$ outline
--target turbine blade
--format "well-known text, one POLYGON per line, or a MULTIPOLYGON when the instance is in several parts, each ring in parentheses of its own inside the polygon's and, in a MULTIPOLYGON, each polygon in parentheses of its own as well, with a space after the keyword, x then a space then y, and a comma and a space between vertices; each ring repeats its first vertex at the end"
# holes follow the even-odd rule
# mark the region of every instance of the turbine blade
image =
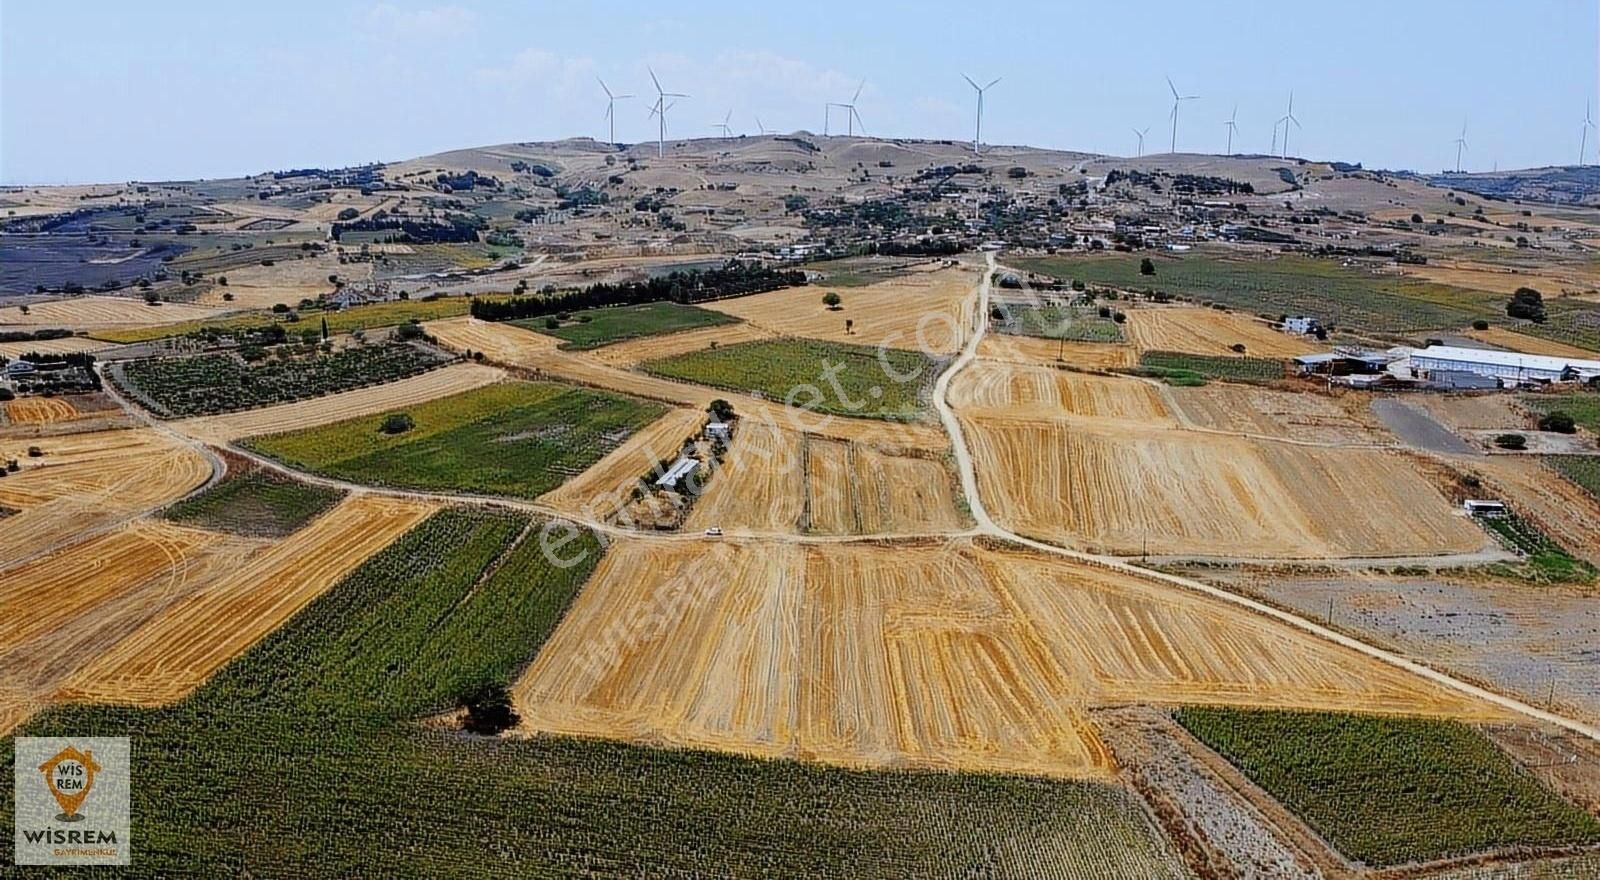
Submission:
POLYGON ((853 105, 856 100, 858 99, 860 94, 864 87, 864 78, 858 85, 858 87, 853 94, 851 104, 853 105))
POLYGON ((1181 99, 1179 93, 1169 75, 1166 80, 1175 100, 1181 99))
POLYGON ((975 81, 965 74, 962 74, 962 78, 972 87, 976 90, 982 91, 975 81))
POLYGON ((659 94, 663 93, 659 80, 654 73, 652 68, 647 65, 647 70, 659 94))
POLYGON ((984 91, 992 87, 1002 80, 1002 78, 996 78, 984 86, 984 91))
POLYGON ((597 76, 597 81, 601 86, 603 91, 607 94, 608 98, 614 99, 615 97, 610 91, 602 79, 597 76))

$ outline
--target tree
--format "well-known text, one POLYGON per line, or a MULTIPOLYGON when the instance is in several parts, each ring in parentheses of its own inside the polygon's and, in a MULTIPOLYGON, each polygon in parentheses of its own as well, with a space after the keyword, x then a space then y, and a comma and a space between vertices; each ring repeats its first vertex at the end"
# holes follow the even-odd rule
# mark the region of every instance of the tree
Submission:
POLYGON ((414 427, 414 420, 406 413, 389 413, 384 419, 380 427, 381 432, 390 435, 396 435, 404 433, 414 427))
POLYGON ((327 341, 329 338, 329 328, 325 315, 321 320, 321 337, 323 341, 327 341))
POLYGON ((1140 266, 1140 274, 1146 276, 1151 276, 1155 275, 1155 268, 1152 260, 1147 257, 1142 259, 1140 266))
POLYGON ((830 310, 838 310, 841 306, 842 300, 837 292, 830 291, 825 293, 822 299, 823 304, 830 310))
POLYGON ((1472 326, 1474 330, 1481 331, 1487 330, 1489 327, 1489 323, 1485 320, 1479 319, 1473 321, 1472 326))
POLYGON ((725 399, 718 398, 711 401, 708 406, 707 410, 720 421, 726 422, 735 416, 735 411, 731 402, 725 399))
POLYGON ((1514 293, 1506 309, 1508 316, 1518 319, 1542 323, 1546 320, 1546 314, 1541 292, 1529 287, 1520 287, 1514 293))
POLYGON ((399 326, 396 331, 396 338, 402 341, 413 341, 423 338, 426 334, 419 322, 414 319, 413 320, 399 326))
POLYGON ((1496 446, 1503 449, 1516 451, 1525 449, 1527 444, 1526 437, 1520 434, 1507 433, 1499 435, 1493 440, 1496 446))
POLYGON ((504 685, 496 683, 486 683, 475 687, 461 698, 459 705, 467 712, 463 724, 468 731, 483 735, 494 735, 517 725, 521 718, 515 711, 508 691, 504 685))
POLYGON ((1413 224, 1422 224, 1424 221, 1424 219, 1420 213, 1413 213, 1410 219, 1413 224))
POLYGON ((1576 421, 1571 415, 1563 411, 1557 410, 1549 413, 1538 420, 1538 429, 1543 431, 1567 434, 1572 434, 1576 432, 1576 421))

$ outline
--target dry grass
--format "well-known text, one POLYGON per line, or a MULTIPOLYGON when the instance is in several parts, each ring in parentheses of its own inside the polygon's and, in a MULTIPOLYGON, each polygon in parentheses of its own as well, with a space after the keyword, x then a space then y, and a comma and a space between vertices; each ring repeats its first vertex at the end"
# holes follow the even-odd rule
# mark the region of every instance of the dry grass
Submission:
POLYGON ((200 304, 232 309, 267 309, 278 303, 295 306, 303 299, 311 299, 333 292, 333 286, 327 279, 331 273, 346 281, 360 281, 371 277, 372 263, 352 263, 341 265, 337 254, 327 253, 301 259, 276 261, 274 266, 267 267, 256 264, 234 267, 224 273, 229 285, 211 287, 199 300, 200 304), (223 294, 232 294, 232 301, 223 301, 223 294))
POLYGON ((0 504, 21 511, 3 520, 6 540, 0 542, 0 570, 46 550, 79 540, 86 534, 173 501, 207 481, 211 466, 202 455, 151 429, 102 431, 18 440, 0 439, 0 459, 17 458, 22 469, 0 480, 0 504), (39 446, 45 455, 33 459, 26 455, 27 446, 39 446))
POLYGON ((1059 355, 1062 363, 1081 369, 1101 370, 1130 367, 1137 363, 1139 353, 1129 344, 1069 342, 1030 337, 988 333, 979 341, 978 354, 986 359, 1020 364, 1054 366, 1059 355))
POLYGON ((14 424, 47 424, 70 420, 79 414, 69 401, 61 398, 26 397, 7 402, 5 406, 7 419, 14 424))
POLYGON ((1152 308, 1129 309, 1125 332, 1131 343, 1141 352, 1155 350, 1222 356, 1239 355, 1231 350, 1231 345, 1244 344, 1246 349, 1242 356, 1276 358, 1287 358, 1319 351, 1318 347, 1300 336, 1280 332, 1252 317, 1206 308, 1152 308))
POLYGON ((1312 558, 1423 555, 1480 550, 1487 542, 1483 533, 1463 517, 1399 455, 1369 450, 1315 448, 1222 435, 1157 429, 1126 424, 981 416, 964 419, 986 505, 997 520, 1022 533, 1095 551, 1127 555, 1188 555, 1259 558, 1312 558))
POLYGON ((47 340, 0 343, 0 357, 9 358, 18 358, 30 353, 55 354, 93 352, 111 348, 114 344, 81 336, 72 336, 47 340))
POLYGON ((1119 700, 1333 708, 1475 717, 1497 714, 1392 668, 1228 606, 1125 576, 1017 552, 981 549, 966 542, 899 547, 891 554, 876 546, 634 541, 615 545, 514 692, 527 731, 587 735, 870 767, 928 767, 1096 778, 1114 774, 1113 761, 1086 720, 1084 707, 1119 700))
POLYGON ((953 354, 961 345, 964 329, 971 326, 971 292, 979 277, 969 268, 914 274, 862 287, 838 289, 843 302, 840 310, 830 310, 821 303, 827 284, 782 290, 702 304, 706 307, 743 319, 750 324, 778 336, 796 336, 874 346, 879 345, 934 354, 953 354), (848 333, 844 321, 854 321, 848 333))
POLYGON ((1392 441, 1378 425, 1370 410, 1370 397, 1362 392, 1333 397, 1307 392, 1286 392, 1239 385, 1212 384, 1202 387, 1164 387, 1162 391, 1173 413, 1186 425, 1195 428, 1327 444, 1371 445, 1392 441))
POLYGON ((405 408, 438 398, 471 390, 503 380, 506 376, 502 370, 473 363, 463 363, 429 371, 416 376, 385 384, 289 403, 215 416, 202 416, 177 421, 171 424, 184 434, 216 443, 226 443, 240 438, 259 434, 293 431, 333 422, 405 408))
POLYGON ((221 310, 172 302, 152 307, 139 298, 85 295, 67 299, 33 304, 25 316, 18 307, 0 308, 0 330, 7 326, 82 329, 117 329, 212 318, 220 314, 221 310))
POLYGON ((226 662, 281 625, 354 568, 430 514, 436 506, 424 502, 361 495, 352 496, 298 532, 207 583, 142 626, 73 675, 60 691, 60 699, 158 705, 178 700, 203 683, 226 662))
POLYGON ((951 405, 969 414, 1000 410, 1043 416, 1071 415, 1177 426, 1177 422, 1169 411, 1159 386, 1137 379, 1104 377, 1045 367, 1030 367, 978 360, 961 372, 951 384, 949 398, 951 405))

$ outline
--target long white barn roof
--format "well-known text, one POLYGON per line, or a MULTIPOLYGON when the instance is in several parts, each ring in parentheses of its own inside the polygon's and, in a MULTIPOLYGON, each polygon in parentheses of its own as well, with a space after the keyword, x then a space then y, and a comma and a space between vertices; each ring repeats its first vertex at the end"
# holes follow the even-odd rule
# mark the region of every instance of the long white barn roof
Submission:
POLYGON ((1589 360, 1501 351, 1448 346, 1432 346, 1413 352, 1412 358, 1427 358, 1437 360, 1480 364, 1545 371, 1560 372, 1569 366, 1584 372, 1600 371, 1600 360, 1589 360))

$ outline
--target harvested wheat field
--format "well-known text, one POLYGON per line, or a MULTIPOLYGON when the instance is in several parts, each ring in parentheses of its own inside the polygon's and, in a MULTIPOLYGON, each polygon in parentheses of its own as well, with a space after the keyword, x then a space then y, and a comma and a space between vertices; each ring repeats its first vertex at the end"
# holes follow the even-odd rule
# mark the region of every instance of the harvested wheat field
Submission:
POLYGON ((178 303, 164 303, 158 306, 147 305, 141 298, 86 295, 72 298, 29 305, 29 314, 23 314, 18 307, 0 308, 0 329, 10 324, 22 327, 63 327, 76 330, 122 328, 211 318, 223 313, 223 310, 178 303))
POLYGON ((1218 356, 1239 356, 1230 347, 1236 344, 1246 345, 1242 356, 1277 358, 1293 357, 1322 350, 1301 336, 1280 332, 1252 317, 1208 308, 1190 307, 1150 307, 1129 309, 1125 326, 1126 336, 1139 351, 1159 350, 1218 356))
POLYGON ((1526 354, 1571 358, 1583 360, 1600 359, 1600 353, 1570 345, 1525 334, 1507 328, 1491 326, 1488 330, 1470 330, 1465 334, 1478 341, 1494 346, 1526 354))
POLYGON ((596 736, 870 767, 927 767, 1085 777, 1111 776, 1114 763, 1085 718, 1084 708, 1110 700, 1267 705, 1491 717, 1495 713, 1393 668, 1226 605, 1127 576, 1018 552, 982 549, 964 541, 900 546, 891 554, 872 544, 800 545, 761 542, 702 545, 647 541, 619 542, 609 553, 514 691, 525 731, 596 736))
POLYGON ((888 430, 879 443, 839 441, 753 420, 742 420, 722 465, 712 475, 684 524, 687 531, 719 526, 731 534, 816 534, 831 535, 924 534, 958 531, 967 525, 957 508, 955 480, 941 453, 893 445, 888 430))
POLYGON ((1172 411, 1185 426, 1203 430, 1220 431, 1330 445, 1377 445, 1395 442, 1371 414, 1369 395, 1354 393, 1333 397, 1307 392, 1286 392, 1242 385, 1213 384, 1200 387, 1161 387, 1172 411))
POLYGON ((0 342, 0 357, 15 358, 31 353, 54 354, 93 352, 113 347, 113 343, 96 340, 81 336, 73 336, 46 340, 15 342, 0 342))
POLYGON ((717 398, 729 400, 741 417, 840 439, 874 439, 891 431, 895 442, 925 449, 943 449, 949 442, 937 426, 925 424, 887 424, 883 421, 822 415, 745 395, 628 371, 604 363, 593 357, 594 352, 570 352, 557 350, 558 339, 503 323, 485 322, 463 317, 425 323, 425 329, 449 349, 481 351, 491 361, 584 385, 702 410, 717 398))
POLYGON ((1126 555, 1280 558, 1383 557, 1477 551, 1488 543, 1485 534, 1462 516, 1398 454, 1359 449, 1316 448, 1214 434, 1074 422, 976 417, 963 419, 985 504, 996 520, 1021 533, 1098 552, 1126 555))
POLYGON ((1059 362, 1079 369, 1102 370, 1131 367, 1137 363, 1138 353, 1133 346, 1119 343, 1097 343, 1062 341, 1034 337, 987 333, 980 339, 977 352, 983 359, 1031 365, 1053 366, 1059 362))
POLYGON ((735 316, 775 336, 793 336, 917 351, 932 355, 955 353, 963 342, 965 329, 972 325, 972 291, 980 276, 972 270, 963 268, 908 275, 880 283, 837 291, 843 300, 841 308, 832 311, 821 303, 827 285, 793 288, 705 303, 701 306, 735 316), (846 330, 846 319, 854 322, 851 330, 846 330))
POLYGON ((629 367, 642 362, 705 349, 715 346, 723 346, 770 338, 774 334, 742 322, 648 336, 616 343, 589 351, 588 356, 601 363, 618 367, 629 367))
POLYGON ((61 398, 26 397, 10 401, 5 404, 6 416, 12 424, 48 424, 73 419, 78 413, 70 402, 61 398))
POLYGON ((1039 417, 1071 415, 1177 426, 1163 398, 1161 386, 1138 379, 1105 377, 1046 367, 1032 367, 977 360, 956 376, 949 389, 949 403, 967 414, 1009 410, 1039 417))
POLYGON ((357 417, 385 412, 468 391, 506 379, 502 370, 473 363, 460 363, 392 382, 294 402, 214 416, 199 416, 170 423, 173 428, 189 436, 219 444, 254 435, 292 431, 357 417))
POLYGON ((0 705, 0 736, 6 732, 6 717, 17 721, 38 710, 70 675, 166 608, 187 596, 205 581, 239 566, 262 542, 143 519, 0 572, 0 692, 26 704, 19 708, 0 705))
POLYGON ((220 575, 139 628, 76 673, 61 689, 60 699, 158 705, 177 701, 208 679, 222 665, 288 620, 350 571, 432 513, 436 504, 366 495, 351 496, 301 530, 220 575))
POLYGON ((171 502, 204 484, 211 476, 211 464, 203 455, 152 429, 132 429, 80 433, 18 440, 0 438, 0 460, 16 458, 21 469, 0 481, 0 505, 20 511, 4 520, 6 540, 0 543, 0 569, 45 551, 75 541, 97 530, 171 502), (28 446, 38 446, 44 454, 36 458, 25 455, 28 446))
POLYGON ((537 499, 571 516, 598 521, 607 520, 627 503, 640 478, 660 471, 671 465, 686 440, 698 436, 708 417, 705 412, 689 409, 676 409, 661 417, 629 438, 626 442, 577 476, 537 499))

